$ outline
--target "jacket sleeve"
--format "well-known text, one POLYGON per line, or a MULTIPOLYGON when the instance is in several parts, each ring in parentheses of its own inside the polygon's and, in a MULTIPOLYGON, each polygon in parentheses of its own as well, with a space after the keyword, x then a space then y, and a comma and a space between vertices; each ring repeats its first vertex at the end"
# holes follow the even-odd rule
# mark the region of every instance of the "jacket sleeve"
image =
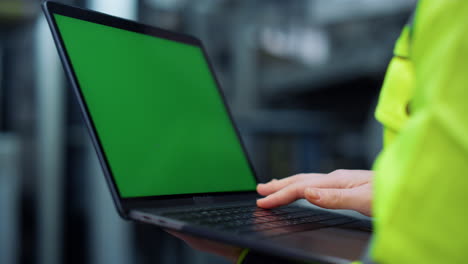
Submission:
POLYGON ((468 227, 468 211, 465 206, 468 199, 468 38, 467 32, 468 2, 464 0, 420 0, 414 27, 411 59, 414 64, 415 83, 413 98, 411 102, 411 116, 391 145, 382 152, 375 165, 376 170, 374 207, 375 225, 375 235, 371 253, 373 260, 378 263, 465 263, 468 256, 468 227))

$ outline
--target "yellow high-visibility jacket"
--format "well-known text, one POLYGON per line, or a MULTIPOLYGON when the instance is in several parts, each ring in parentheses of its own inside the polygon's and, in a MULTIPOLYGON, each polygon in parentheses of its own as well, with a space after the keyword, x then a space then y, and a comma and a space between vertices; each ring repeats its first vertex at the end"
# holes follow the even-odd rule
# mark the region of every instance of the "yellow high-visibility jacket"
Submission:
POLYGON ((468 263, 468 0, 420 0, 411 27, 406 27, 396 45, 394 57, 389 67, 376 112, 376 118, 385 126, 384 139, 385 146, 374 165, 375 174, 373 207, 374 223, 374 235, 369 253, 371 261, 377 263, 419 264, 442 263, 468 263))
POLYGON ((468 0, 420 0, 415 15, 412 27, 405 28, 396 46, 394 58, 390 64, 376 113, 377 119, 385 125, 385 147, 374 165, 375 172, 373 212, 375 219, 374 236, 370 251, 370 258, 377 263, 468 263, 468 0))

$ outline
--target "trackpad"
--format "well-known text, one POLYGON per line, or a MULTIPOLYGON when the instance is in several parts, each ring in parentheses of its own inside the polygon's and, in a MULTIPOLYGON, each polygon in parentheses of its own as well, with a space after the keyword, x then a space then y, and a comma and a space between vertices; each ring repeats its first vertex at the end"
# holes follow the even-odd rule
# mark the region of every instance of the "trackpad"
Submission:
POLYGON ((370 237, 369 233, 348 229, 335 227, 332 227, 294 233, 287 235, 269 238, 271 241, 292 247, 309 253, 332 256, 350 260, 358 260, 362 255, 367 246, 370 237))

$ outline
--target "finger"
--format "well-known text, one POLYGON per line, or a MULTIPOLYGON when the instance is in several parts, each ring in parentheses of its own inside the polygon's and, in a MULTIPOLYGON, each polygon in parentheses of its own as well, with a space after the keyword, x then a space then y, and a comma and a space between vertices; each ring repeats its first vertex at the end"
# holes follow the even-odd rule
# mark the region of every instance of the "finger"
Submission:
POLYGON ((272 194, 271 194, 264 198, 257 200, 257 206, 264 208, 272 208, 288 204, 297 200, 303 198, 305 186, 301 182, 297 182, 287 186, 280 190, 272 194))
POLYGON ((329 189, 311 188, 307 188, 304 192, 304 197, 310 202, 318 206, 329 209, 346 209, 355 210, 366 215, 371 216, 371 198, 372 194, 370 185, 366 184, 355 188, 347 189, 329 189))
POLYGON ((283 188, 285 186, 290 184, 294 182, 294 177, 296 176, 292 176, 287 178, 279 180, 275 179, 274 179, 267 183, 263 184, 258 184, 257 187, 257 192, 261 195, 266 196, 274 192, 279 189, 283 188))
POLYGON ((316 177, 324 176, 326 174, 299 174, 292 176, 279 180, 274 179, 271 181, 265 184, 259 184, 257 187, 257 192, 262 195, 265 196, 269 195, 287 186, 300 181, 311 178, 316 177))

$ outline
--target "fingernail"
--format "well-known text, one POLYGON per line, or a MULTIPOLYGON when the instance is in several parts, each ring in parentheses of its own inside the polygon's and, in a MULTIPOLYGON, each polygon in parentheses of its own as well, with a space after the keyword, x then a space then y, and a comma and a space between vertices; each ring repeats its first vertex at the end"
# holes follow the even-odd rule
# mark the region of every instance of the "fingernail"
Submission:
POLYGON ((306 191, 307 198, 314 200, 319 200, 320 198, 320 194, 318 190, 313 188, 307 188, 306 191))

